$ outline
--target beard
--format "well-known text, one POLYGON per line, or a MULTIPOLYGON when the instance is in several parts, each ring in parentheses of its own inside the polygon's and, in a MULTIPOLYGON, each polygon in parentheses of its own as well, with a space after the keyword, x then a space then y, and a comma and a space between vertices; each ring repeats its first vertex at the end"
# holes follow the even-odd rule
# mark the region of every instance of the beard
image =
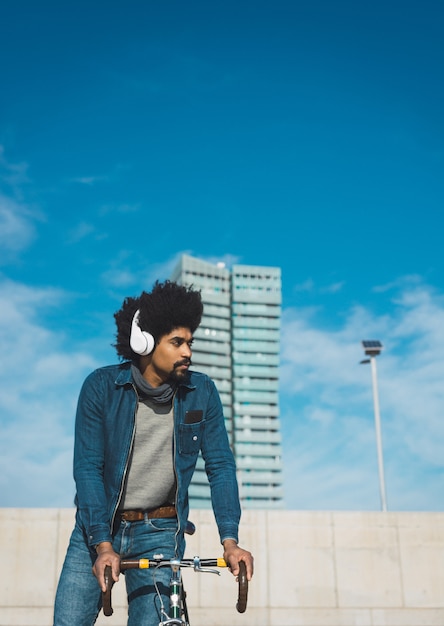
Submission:
POLYGON ((179 370, 178 368, 184 365, 191 366, 191 360, 187 359, 188 360, 183 360, 175 363, 173 369, 170 373, 169 380, 176 382, 180 382, 184 380, 188 375, 189 371, 188 369, 184 370, 179 370))

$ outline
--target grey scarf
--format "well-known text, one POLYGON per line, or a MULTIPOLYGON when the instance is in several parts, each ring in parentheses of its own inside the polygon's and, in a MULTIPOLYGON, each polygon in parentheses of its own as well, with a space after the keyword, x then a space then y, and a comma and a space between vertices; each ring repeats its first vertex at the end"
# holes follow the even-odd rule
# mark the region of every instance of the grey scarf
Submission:
POLYGON ((131 372, 140 396, 145 397, 157 404, 164 404, 170 402, 173 398, 176 387, 175 383, 167 382, 156 388, 152 387, 143 377, 138 367, 133 362, 131 365, 131 372))

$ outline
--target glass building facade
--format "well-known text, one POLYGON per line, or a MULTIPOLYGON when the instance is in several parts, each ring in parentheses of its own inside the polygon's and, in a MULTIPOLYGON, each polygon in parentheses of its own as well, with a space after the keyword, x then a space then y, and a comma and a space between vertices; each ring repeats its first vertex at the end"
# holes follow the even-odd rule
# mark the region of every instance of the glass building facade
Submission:
MULTIPOLYGON (((284 507, 283 492, 281 441, 278 400, 281 302, 281 268, 244 265, 235 265, 229 270, 222 264, 213 264, 183 254, 170 279, 182 284, 190 285, 201 291, 204 308, 204 314, 193 345, 193 369, 206 373, 214 380, 222 400, 227 429, 237 465, 241 501, 243 509, 279 509, 284 507)), ((210 492, 202 460, 200 457, 190 489, 190 507, 195 508, 207 508, 211 507, 210 492)))

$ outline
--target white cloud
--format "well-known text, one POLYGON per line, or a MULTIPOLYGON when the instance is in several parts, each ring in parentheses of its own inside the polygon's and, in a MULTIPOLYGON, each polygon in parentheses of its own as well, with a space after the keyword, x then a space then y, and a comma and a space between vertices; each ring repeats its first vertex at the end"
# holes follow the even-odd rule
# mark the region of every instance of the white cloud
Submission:
POLYGON ((103 273, 101 277, 105 284, 118 288, 123 288, 131 287, 137 283, 137 278, 135 274, 131 271, 113 268, 103 273))
POLYGON ((0 263, 9 262, 19 252, 29 246, 36 236, 34 224, 36 219, 41 219, 36 210, 29 207, 22 199, 22 186, 28 182, 27 171, 28 167, 26 163, 13 163, 7 160, 5 156, 3 146, 0 145, 0 182, 5 190, 0 192, 0 263))
POLYGON ((129 214, 138 212, 142 208, 140 203, 129 204, 131 203, 122 203, 120 204, 111 204, 103 205, 100 209, 100 215, 105 216, 111 213, 125 214, 129 214))
POLYGON ((93 224, 85 222, 80 222, 70 233, 68 239, 68 243, 77 243, 84 240, 87 237, 95 232, 95 228, 93 224))
POLYGON ((125 295, 131 295, 138 296, 142 290, 150 290, 156 280, 164 281, 170 277, 183 252, 176 253, 164 262, 150 263, 147 267, 145 257, 136 262, 133 257, 132 252, 128 251, 122 250, 107 271, 103 273, 101 277, 104 282, 109 286, 116 289, 134 287, 134 293, 125 295), (131 267, 131 271, 123 269, 121 267, 131 267))
POLYGON ((442 510, 444 487, 444 348, 444 298, 429 287, 418 282, 406 281, 392 302, 387 303, 388 314, 378 316, 361 307, 351 310, 340 330, 325 330, 317 326, 312 311, 293 309, 284 312, 282 336, 281 400, 284 437, 284 464, 288 478, 287 491, 289 505, 294 508, 341 508, 362 509, 379 507, 377 464, 370 367, 358 364, 364 356, 360 343, 362 339, 380 339, 386 347, 377 360, 380 404, 388 501, 395 508, 426 508, 442 510))
MULTIPOLYGON (((198 258, 213 265, 223 264, 226 267, 230 269, 233 265, 238 264, 242 262, 241 258, 238 256, 227 253, 227 254, 217 257, 212 256, 206 257, 200 257, 196 256, 195 258, 198 258)), ((195 256, 192 252, 190 256, 195 256)))
POLYGON ((309 278, 302 283, 298 284, 293 287, 293 291, 296 292, 310 292, 314 290, 315 285, 313 279, 309 278))
POLYGON ((92 186, 99 182, 107 181, 108 180, 108 176, 102 176, 94 175, 92 176, 87 176, 73 177, 71 180, 72 183, 75 183, 88 186, 92 186))
POLYGON ((71 506, 74 488, 71 475, 73 435, 73 422, 77 397, 83 378, 96 364, 88 354, 75 349, 67 350, 69 344, 63 332, 57 331, 39 321, 44 311, 56 309, 64 300, 64 293, 51 289, 35 289, 9 281, 1 281, 0 286, 0 344, 3 357, 0 362, 0 478, 1 506, 71 506))
POLYGON ((320 292, 323 293, 335 294, 341 291, 345 285, 345 281, 338 281, 340 282, 333 283, 327 286, 320 289, 320 292))
POLYGON ((35 230, 32 222, 30 213, 23 204, 0 194, 0 247, 2 260, 9 258, 10 254, 18 252, 25 248, 31 243, 35 236, 35 230))
POLYGON ((6 158, 4 147, 0 144, 0 179, 15 191, 18 192, 21 186, 29 181, 27 173, 28 169, 28 164, 25 162, 14 163, 6 158))
POLYGON ((312 278, 307 278, 304 282, 294 285, 293 292, 296 293, 306 292, 308 293, 317 291, 321 294, 335 294, 341 291, 345 285, 345 281, 339 281, 326 286, 318 287, 315 283, 312 278))

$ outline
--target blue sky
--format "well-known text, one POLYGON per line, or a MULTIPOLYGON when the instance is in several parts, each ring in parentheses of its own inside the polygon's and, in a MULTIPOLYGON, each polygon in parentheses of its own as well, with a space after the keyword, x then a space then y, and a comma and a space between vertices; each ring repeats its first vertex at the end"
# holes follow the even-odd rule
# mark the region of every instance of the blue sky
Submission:
POLYGON ((370 368, 362 364, 361 339, 380 339, 384 345, 378 369, 388 508, 392 510, 444 510, 444 268, 442 247, 444 184, 443 4, 439 1, 375 2, 330 1, 118 2, 59 2, 18 0, 3 7, 0 28, 0 308, 0 506, 71 506, 74 490, 71 474, 74 411, 81 382, 92 368, 115 361, 113 315, 125 297, 150 288, 155 280, 167 278, 182 252, 207 260, 282 267, 283 287, 281 410, 287 507, 294 509, 373 510, 380 508, 370 368))

